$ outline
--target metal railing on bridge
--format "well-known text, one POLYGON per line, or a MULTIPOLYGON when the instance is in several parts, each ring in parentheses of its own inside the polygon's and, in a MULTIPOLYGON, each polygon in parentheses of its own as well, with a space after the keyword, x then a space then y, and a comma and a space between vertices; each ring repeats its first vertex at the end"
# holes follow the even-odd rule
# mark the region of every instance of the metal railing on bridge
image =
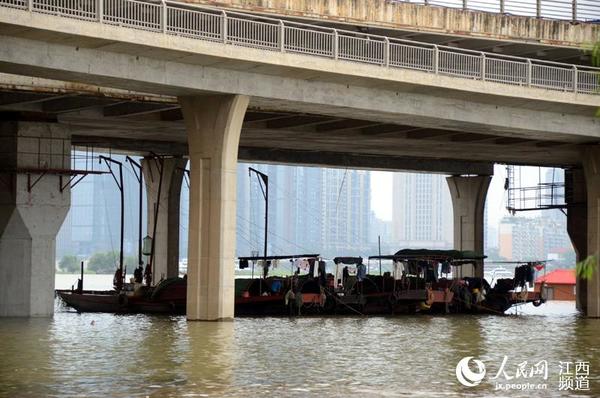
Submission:
POLYGON ((250 14, 223 11, 219 9, 169 1, 160 2, 133 0, 0 0, 0 6, 15 8, 30 12, 43 13, 148 31, 233 45, 289 53, 296 53, 377 65, 384 67, 414 70, 437 74, 520 86, 535 87, 558 91, 591 94, 599 94, 599 68, 595 68, 449 47, 287 21, 250 14))
POLYGON ((513 15, 526 16, 541 18, 557 19, 577 21, 591 21, 595 20, 600 21, 600 2, 597 0, 393 0, 391 1, 398 2, 455 8, 513 15))

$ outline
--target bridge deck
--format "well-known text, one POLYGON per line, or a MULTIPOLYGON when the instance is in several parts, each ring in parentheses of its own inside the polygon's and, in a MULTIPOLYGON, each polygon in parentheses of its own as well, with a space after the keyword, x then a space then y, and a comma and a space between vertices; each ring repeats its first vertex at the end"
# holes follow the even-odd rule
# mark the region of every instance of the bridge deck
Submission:
POLYGON ((106 24, 226 44, 289 53, 295 53, 346 61, 377 65, 387 68, 407 69, 462 78, 480 80, 520 86, 535 87, 551 90, 595 95, 599 93, 598 68, 490 53, 437 45, 300 23, 248 14, 229 12, 219 9, 169 1, 160 2, 133 0, 108 0, 74 3, 69 0, 0 0, 0 6, 13 8, 106 24))

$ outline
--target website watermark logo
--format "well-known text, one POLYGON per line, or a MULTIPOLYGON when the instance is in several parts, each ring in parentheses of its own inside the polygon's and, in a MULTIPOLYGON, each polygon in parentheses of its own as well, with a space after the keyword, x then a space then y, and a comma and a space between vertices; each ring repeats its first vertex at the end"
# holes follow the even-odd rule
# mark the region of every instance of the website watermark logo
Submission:
POLYGON ((483 362, 473 357, 465 357, 459 361, 456 367, 456 376, 459 382, 463 385, 467 387, 473 387, 479 385, 484 378, 486 374, 486 370, 485 366, 483 362), (469 366, 469 362, 473 359, 473 363, 477 366, 478 372, 473 372, 469 366))
MULTIPOLYGON (((522 361, 509 366, 508 356, 504 356, 494 376, 490 376, 488 380, 493 383, 495 390, 548 390, 549 373, 556 368, 559 382, 556 387, 560 391, 590 391, 589 378, 590 370, 588 361, 567 362, 560 360, 557 367, 550 366, 547 360, 533 361, 522 361)), ((464 387, 476 387, 486 378, 486 366, 483 361, 470 356, 461 359, 456 366, 456 378, 464 387), (476 370, 471 368, 470 361, 475 365, 476 370)), ((491 366, 488 370, 495 367, 491 366)))

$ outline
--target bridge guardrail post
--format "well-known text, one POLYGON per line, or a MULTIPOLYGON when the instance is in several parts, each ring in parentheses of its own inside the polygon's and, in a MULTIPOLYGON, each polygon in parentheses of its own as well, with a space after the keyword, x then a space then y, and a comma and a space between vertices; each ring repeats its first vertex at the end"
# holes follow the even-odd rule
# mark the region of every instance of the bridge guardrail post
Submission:
POLYGON ((463 10, 467 10, 468 8, 468 0, 463 0, 463 10))
POLYGON ((167 27, 168 19, 167 21, 168 15, 168 11, 166 2, 163 0, 161 0, 161 24, 162 32, 166 34, 167 32, 167 27))
POLYGON ((498 11, 502 14, 506 13, 505 12, 505 0, 500 0, 499 5, 500 10, 498 11))
POLYGON ((437 45, 434 46, 433 59, 433 72, 437 75, 439 72, 439 49, 437 45))
POLYGON ((536 0, 536 16, 537 18, 541 18, 541 13, 542 9, 541 4, 541 0, 536 0))
POLYGON ((227 13, 224 11, 222 11, 222 19, 221 36, 222 42, 226 44, 227 42, 227 37, 228 33, 227 30, 228 26, 227 13))
POLYGON ((533 71, 531 59, 527 59, 527 76, 526 78, 527 86, 530 87, 532 82, 532 71, 533 71))
POLYGON ((579 75, 577 66, 575 65, 573 65, 573 92, 577 94, 578 92, 578 79, 579 75))
MULTIPOLYGON (((104 11, 104 0, 97 0, 97 18, 100 23, 103 23, 104 11)), ((33 0, 29 0, 30 4, 32 1, 33 0)))
POLYGON ((484 81, 486 80, 486 57, 485 53, 482 52, 480 57, 481 63, 480 67, 481 71, 481 80, 484 81))
POLYGON ((33 0, 28 0, 27 3, 27 10, 30 12, 34 11, 33 10, 33 0))
POLYGON ((572 3, 572 19, 573 21, 577 21, 578 19, 578 7, 577 0, 573 0, 572 3))
POLYGON ((279 48, 280 52, 285 52, 285 25, 282 19, 279 22, 279 48))
POLYGON ((334 29, 333 32, 333 58, 337 60, 339 56, 339 35, 337 29, 334 29))
POLYGON ((383 64, 385 67, 389 67, 390 51, 390 43, 389 38, 385 37, 384 42, 384 60, 383 64))

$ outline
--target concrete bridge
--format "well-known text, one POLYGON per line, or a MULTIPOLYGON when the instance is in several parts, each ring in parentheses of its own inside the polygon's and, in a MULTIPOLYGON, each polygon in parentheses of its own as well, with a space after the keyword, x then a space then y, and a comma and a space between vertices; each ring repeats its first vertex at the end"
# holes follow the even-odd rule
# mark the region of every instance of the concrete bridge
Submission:
MULTIPOLYGON (((401 7, 416 7, 417 13, 469 13, 469 19, 499 19, 475 32, 461 33, 446 20, 442 33, 398 22, 385 14, 364 16, 365 26, 351 27, 341 7, 336 18, 278 9, 284 20, 263 15, 272 9, 259 9, 264 14, 245 14, 225 9, 170 2, 157 3, 121 0, 67 2, 63 0, 0 0, 0 106, 3 140, 0 257, 0 315, 44 315, 52 312, 54 239, 69 206, 69 187, 60 183, 61 177, 73 174, 69 160, 71 145, 86 145, 144 153, 155 152, 170 155, 169 192, 177 196, 177 167, 183 155, 191 159, 188 319, 219 319, 233 316, 233 261, 235 234, 235 172, 237 159, 395 170, 425 170, 455 175, 448 180, 454 204, 455 248, 483 251, 483 206, 494 162, 569 167, 569 183, 588 206, 569 209, 570 232, 580 258, 597 252, 597 218, 600 175, 597 166, 600 123, 594 116, 599 105, 598 70, 585 65, 586 57, 576 46, 598 38, 597 26, 411 5, 384 3, 393 15, 406 15, 401 7), (538 25, 533 38, 516 39, 518 24, 538 25), (406 40, 410 34, 435 36, 444 40, 406 40), (531 59, 510 54, 518 52, 538 55, 531 59), (471 48, 491 44, 490 52, 471 48), (500 21, 506 28, 490 33, 500 21), (44 177, 32 188, 32 177, 44 177), (558 28, 547 32, 546 23, 558 28), (558 57, 571 63, 555 62, 558 57)), ((600 316, 600 272, 593 279, 581 284, 580 305, 589 316, 600 316)), ((173 243, 164 238, 156 252, 169 253, 173 243)), ((169 273, 174 272, 165 255, 162 264, 169 273)), ((160 236, 169 237, 170 222, 160 236)), ((229 7, 248 8, 243 1, 229 7)))

